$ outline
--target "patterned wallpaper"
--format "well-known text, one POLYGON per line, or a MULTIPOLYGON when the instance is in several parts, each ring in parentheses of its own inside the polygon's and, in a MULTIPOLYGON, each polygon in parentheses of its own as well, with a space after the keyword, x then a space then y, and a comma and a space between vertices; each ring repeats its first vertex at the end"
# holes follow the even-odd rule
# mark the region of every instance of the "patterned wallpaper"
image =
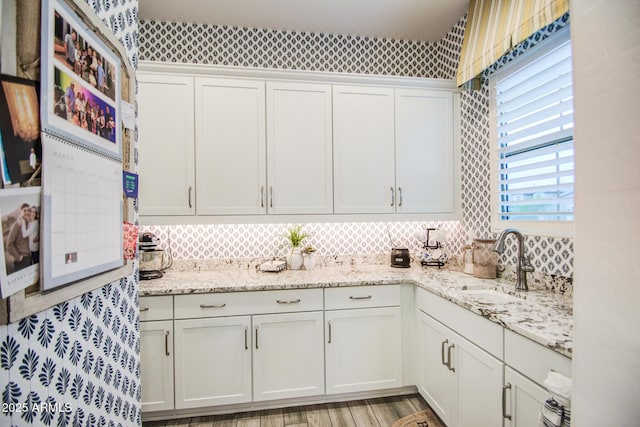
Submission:
MULTIPOLYGON (((138 305, 138 286, 135 276, 130 276, 7 326, 0 326, 0 391, 2 395, 0 426, 119 426, 126 427, 141 424, 138 305)), ((138 0, 86 0, 127 49, 130 61, 137 67, 138 0)))
MULTIPOLYGON (((408 41, 244 28, 221 27, 193 24, 147 21, 140 21, 140 60, 280 69, 325 71, 454 79, 463 40, 466 17, 463 17, 439 43, 420 43, 408 41)), ((471 231, 480 237, 495 238, 490 225, 489 172, 489 104, 486 76, 482 90, 461 93, 462 204, 463 221, 436 224, 416 223, 394 223, 389 225, 396 230, 395 238, 408 244, 410 248, 418 246, 413 233, 424 226, 439 226, 451 230, 448 246, 450 253, 459 254, 471 231)), ((245 224, 241 225, 157 226, 151 229, 167 238, 172 237, 176 258, 251 257, 272 256, 273 248, 284 225, 245 224)), ((321 250, 326 254, 354 254, 385 253, 389 248, 386 228, 380 223, 307 224, 321 243, 321 250)), ((573 239, 528 237, 526 244, 537 272, 571 278, 573 274, 573 239)), ((569 19, 565 16, 555 23, 533 35, 515 50, 500 60, 498 64, 504 64, 566 24, 569 19)), ((516 242, 501 257, 501 262, 510 266, 516 263, 516 242)))
POLYGON ((436 77, 439 69, 436 43, 408 41, 351 36, 319 34, 303 32, 283 31, 183 23, 147 21, 141 20, 140 25, 140 59, 153 61, 206 64, 288 70, 302 70, 425 77, 436 77))
MULTIPOLYGON (((157 235, 163 244, 171 246, 175 259, 246 258, 270 258, 276 256, 284 256, 286 251, 284 235, 287 228, 294 224, 224 224, 215 225, 146 226, 145 229, 157 235)), ((388 254, 392 246, 391 239, 397 244, 405 246, 415 253, 423 247, 416 234, 425 232, 424 227, 440 228, 448 231, 449 237, 443 246, 448 253, 455 253, 465 242, 459 240, 464 234, 459 221, 446 221, 444 222, 410 222, 324 223, 309 223, 303 225, 303 230, 312 234, 304 242, 317 248, 319 256, 388 254)))

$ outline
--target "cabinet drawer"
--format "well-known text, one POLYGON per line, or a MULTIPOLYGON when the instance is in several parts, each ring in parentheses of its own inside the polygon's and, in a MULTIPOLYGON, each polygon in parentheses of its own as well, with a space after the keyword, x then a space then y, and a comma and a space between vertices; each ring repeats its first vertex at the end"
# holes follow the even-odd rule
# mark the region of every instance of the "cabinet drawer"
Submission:
POLYGON ((175 295, 175 318, 180 319, 259 314, 323 310, 323 298, 322 289, 302 289, 300 290, 282 290, 266 291, 219 293, 180 295, 175 295))
POLYGON ((380 286, 363 286, 351 287, 333 288, 325 289, 325 310, 341 309, 362 308, 392 306, 399 306, 401 299, 399 285, 382 285, 380 286))
POLYGON ((564 356, 529 339, 509 330, 505 330, 505 363, 509 365, 534 381, 541 385, 546 377, 549 370, 553 370, 568 377, 572 376, 571 365, 571 359, 564 356))
POLYGON ((428 314, 499 359, 503 361, 503 328, 499 325, 488 320, 468 310, 446 300, 424 289, 416 288, 416 298, 415 302, 418 309, 428 314))
POLYGON ((169 295, 162 296, 150 296, 140 297, 139 301, 140 313, 140 321, 169 320, 173 319, 173 296, 169 295))

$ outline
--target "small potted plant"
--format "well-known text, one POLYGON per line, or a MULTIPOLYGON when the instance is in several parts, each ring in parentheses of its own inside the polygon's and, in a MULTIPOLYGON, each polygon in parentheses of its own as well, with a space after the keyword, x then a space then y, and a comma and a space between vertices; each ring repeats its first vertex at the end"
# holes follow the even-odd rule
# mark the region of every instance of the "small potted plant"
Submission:
POLYGON ((311 245, 308 245, 303 248, 302 252, 303 258, 303 263, 306 270, 311 270, 315 267, 316 263, 315 257, 314 254, 317 250, 311 245))
POLYGON ((303 259, 300 246, 303 240, 310 236, 310 233, 302 232, 302 225, 295 225, 288 228, 285 237, 291 247, 291 251, 287 257, 287 262, 290 269, 294 270, 298 270, 302 267, 303 263, 303 259))

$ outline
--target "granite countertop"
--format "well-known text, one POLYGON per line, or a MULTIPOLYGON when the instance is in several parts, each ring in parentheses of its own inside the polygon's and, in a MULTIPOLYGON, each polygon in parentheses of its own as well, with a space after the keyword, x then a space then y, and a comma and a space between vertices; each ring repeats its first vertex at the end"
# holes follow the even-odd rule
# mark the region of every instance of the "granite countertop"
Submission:
POLYGON ((348 265, 344 266, 320 267, 310 271, 303 270, 272 273, 257 271, 254 267, 222 266, 209 270, 190 271, 186 268, 166 271, 164 277, 160 279, 141 281, 139 291, 141 296, 225 292, 235 292, 282 289, 294 289, 396 284, 409 283, 431 292, 568 357, 572 357, 573 314, 572 297, 544 290, 533 290, 515 293, 515 284, 501 280, 481 279, 459 272, 445 269, 426 268, 414 265, 407 269, 392 268, 387 265, 348 265), (494 300, 479 293, 468 292, 479 289, 500 291, 509 294, 513 298, 494 300))

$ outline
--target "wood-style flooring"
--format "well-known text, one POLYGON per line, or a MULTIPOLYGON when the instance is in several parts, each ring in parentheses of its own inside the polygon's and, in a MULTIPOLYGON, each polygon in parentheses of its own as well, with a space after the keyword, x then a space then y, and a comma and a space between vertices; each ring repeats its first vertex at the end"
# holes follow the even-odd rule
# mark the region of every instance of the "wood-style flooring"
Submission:
MULTIPOLYGON (((412 413, 424 410, 430 409, 428 405, 419 394, 405 396, 371 399, 349 402, 287 408, 234 414, 148 422, 143 423, 143 427, 293 427, 391 427, 396 420, 412 413)), ((444 427, 444 423, 436 426, 428 427, 444 427)))

